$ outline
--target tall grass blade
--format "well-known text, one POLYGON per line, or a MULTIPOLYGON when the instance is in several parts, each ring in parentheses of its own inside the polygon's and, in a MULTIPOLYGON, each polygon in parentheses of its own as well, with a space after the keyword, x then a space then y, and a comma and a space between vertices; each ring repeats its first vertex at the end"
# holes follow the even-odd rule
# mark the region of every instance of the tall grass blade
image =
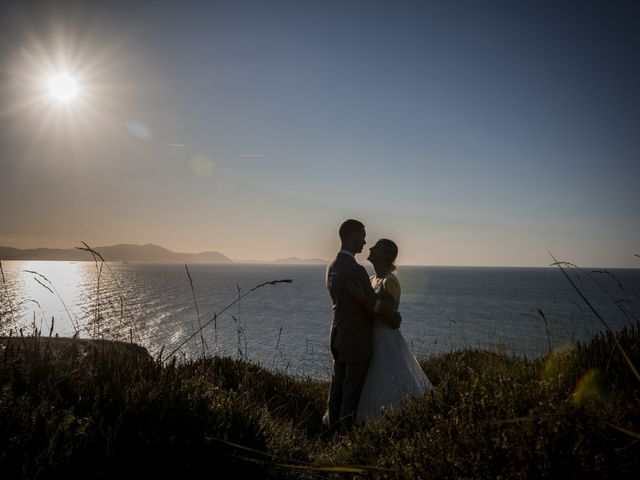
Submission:
POLYGON ((290 283, 293 281, 290 279, 284 279, 282 280, 277 280, 264 282, 254 287, 240 296, 235 300, 222 309, 220 312, 214 313, 213 318, 208 321, 203 325, 201 329, 195 332, 188 337, 170 353, 165 358, 163 361, 164 362, 173 356, 183 346, 195 336, 200 333, 200 331, 216 320, 218 315, 220 315, 230 308, 242 299, 254 291, 264 286, 269 285, 275 285, 281 283, 290 283))
MULTIPOLYGON (((74 336, 77 336, 81 330, 81 328, 77 322, 75 322, 67 306, 62 297, 51 281, 44 275, 32 270, 24 270, 25 272, 33 274, 45 280, 51 287, 51 289, 41 281, 34 277, 34 280, 46 289, 51 293, 57 296, 64 308, 74 330, 74 336)), ((85 331, 91 336, 91 332, 89 332, 85 327, 85 331)))
POLYGON ((194 302, 196 310, 199 332, 200 330, 200 335, 202 346, 202 357, 204 358, 206 355, 205 349, 206 347, 205 341, 202 332, 202 326, 200 317, 199 310, 195 294, 192 278, 189 270, 187 265, 185 263, 185 268, 187 273, 194 302))
POLYGON ((603 422, 607 425, 612 428, 630 436, 636 439, 640 440, 640 433, 634 432, 630 430, 624 428, 610 423, 608 422, 603 422))
POLYGON ((97 259, 99 258, 102 265, 105 265, 112 279, 116 284, 118 288, 118 293, 121 307, 120 324, 134 332, 139 343, 142 339, 133 317, 128 324, 124 319, 124 299, 123 290, 121 285, 113 271, 110 267, 109 264, 99 252, 89 246, 86 242, 82 241, 83 247, 75 247, 79 250, 85 251, 91 254, 97 267, 97 259))
POLYGON ((398 474, 398 472, 387 468, 364 465, 315 465, 309 462, 284 458, 280 457, 232 442, 214 437, 212 440, 245 452, 269 458, 271 460, 263 460, 255 458, 236 456, 245 460, 267 464, 271 464, 281 468, 303 471, 316 472, 328 472, 365 474, 369 472, 388 473, 398 474))
POLYGON ((543 311, 539 308, 537 308, 537 311, 540 316, 543 320, 545 325, 545 329, 547 337, 548 343, 548 351, 550 354, 552 350, 551 341, 551 336, 547 320, 545 315, 543 311))
POLYGON ((622 346, 615 334, 606 322, 589 301, 583 293, 569 276, 564 269, 563 266, 566 262, 559 262, 551 252, 549 252, 554 261, 553 265, 558 266, 564 276, 600 322, 603 324, 607 331, 611 334, 616 345, 620 351, 628 365, 634 374, 638 381, 640 381, 640 374, 622 346))

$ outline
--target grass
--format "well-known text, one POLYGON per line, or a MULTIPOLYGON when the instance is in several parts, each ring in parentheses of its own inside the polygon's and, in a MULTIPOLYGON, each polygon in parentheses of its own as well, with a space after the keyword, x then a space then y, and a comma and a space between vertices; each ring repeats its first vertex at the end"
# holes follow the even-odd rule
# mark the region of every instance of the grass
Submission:
POLYGON ((202 358, 184 363, 162 362, 113 342, 104 343, 70 340, 62 347, 50 349, 47 336, 30 340, 14 337, 0 356, 0 468, 5 478, 114 478, 137 475, 148 477, 190 476, 202 471, 216 472, 223 468, 255 478, 345 478, 355 475, 377 478, 488 478, 591 477, 632 478, 640 471, 640 442, 632 435, 640 430, 640 385, 617 346, 621 345, 636 365, 640 357, 640 325, 636 324, 616 334, 604 333, 567 351, 557 351, 535 361, 477 350, 456 351, 424 359, 421 364, 435 387, 432 392, 401 409, 342 436, 324 438, 321 423, 329 383, 278 374, 248 362, 226 358, 202 358), (348 464, 364 474, 326 471, 327 466, 344 470, 348 464))

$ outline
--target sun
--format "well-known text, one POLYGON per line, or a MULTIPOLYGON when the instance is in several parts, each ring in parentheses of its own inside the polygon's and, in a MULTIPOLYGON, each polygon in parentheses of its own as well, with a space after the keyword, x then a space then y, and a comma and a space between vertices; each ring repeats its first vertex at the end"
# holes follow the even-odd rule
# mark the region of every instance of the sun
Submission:
POLYGON ((75 78, 66 73, 59 73, 50 77, 48 81, 49 94, 56 100, 62 103, 67 103, 72 101, 78 96, 78 84, 75 78))

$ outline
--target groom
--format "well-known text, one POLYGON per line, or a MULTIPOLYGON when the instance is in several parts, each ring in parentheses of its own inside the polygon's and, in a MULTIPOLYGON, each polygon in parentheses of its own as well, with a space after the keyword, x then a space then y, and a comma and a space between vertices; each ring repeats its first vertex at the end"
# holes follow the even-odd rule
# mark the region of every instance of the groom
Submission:
POLYGON ((400 315, 394 309, 393 303, 379 300, 371 286, 368 273, 365 268, 356 262, 354 255, 361 252, 365 244, 366 231, 364 225, 357 220, 349 219, 340 226, 339 233, 342 248, 334 261, 328 266, 326 284, 333 303, 332 309, 333 313, 330 341, 331 350, 334 361, 332 378, 328 402, 328 420, 330 429, 344 430, 354 426, 359 399, 366 377, 372 352, 372 332, 373 312, 388 315, 400 315), (350 293, 348 287, 350 283, 362 290, 367 300, 363 304, 350 293))

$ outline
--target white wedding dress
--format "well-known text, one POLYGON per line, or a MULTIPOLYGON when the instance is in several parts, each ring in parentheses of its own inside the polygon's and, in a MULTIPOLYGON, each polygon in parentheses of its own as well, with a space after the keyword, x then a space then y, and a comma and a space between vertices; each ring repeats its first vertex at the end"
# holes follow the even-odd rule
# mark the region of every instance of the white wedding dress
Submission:
MULTIPOLYGON (((375 319, 372 333, 373 351, 367 375, 360 398, 357 413, 357 422, 361 423, 366 420, 375 418, 391 409, 400 407, 406 400, 419 397, 433 388, 431 383, 419 364, 409 349, 407 344, 399 329, 394 329, 386 325, 380 319, 375 319)), ((379 297, 393 297, 396 301, 396 308, 399 303, 400 293, 400 286, 396 277, 391 273, 383 278, 371 276, 372 285, 379 297)))

